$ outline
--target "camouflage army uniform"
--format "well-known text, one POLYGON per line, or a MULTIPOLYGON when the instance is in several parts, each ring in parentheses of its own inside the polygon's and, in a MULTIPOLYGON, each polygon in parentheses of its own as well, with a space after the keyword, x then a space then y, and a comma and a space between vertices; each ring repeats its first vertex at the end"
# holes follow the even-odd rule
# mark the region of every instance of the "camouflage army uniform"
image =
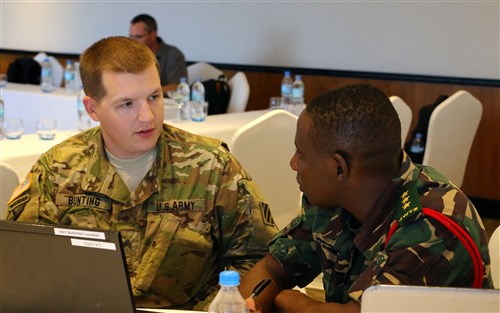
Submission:
POLYGON ((244 273, 266 253, 268 242, 277 231, 268 208, 254 183, 236 160, 218 140, 191 134, 176 128, 165 125, 157 145, 157 158, 149 172, 133 193, 129 193, 126 186, 105 156, 99 127, 77 135, 54 147, 44 154, 33 167, 25 182, 18 187, 9 203, 8 219, 28 222, 69 225, 87 228, 121 231, 134 294, 137 305, 143 307, 202 308, 217 292, 218 274, 226 266, 244 273))
POLYGON ((336 207, 324 208, 311 206, 304 197, 304 215, 296 218, 278 234, 270 245, 270 252, 291 276, 296 284, 302 287, 306 285, 322 271, 326 302, 346 303, 352 299, 360 301, 363 291, 371 285, 380 284, 429 285, 471 287, 474 276, 471 258, 464 246, 451 232, 438 222, 419 213, 405 221, 391 237, 385 250, 384 242, 391 223, 394 219, 399 199, 404 197, 403 189, 406 184, 414 184, 416 197, 424 207, 433 209, 453 218, 456 222, 465 227, 473 239, 481 254, 485 266, 483 288, 492 288, 486 234, 480 218, 472 204, 461 191, 435 170, 431 168, 413 164, 405 153, 403 162, 398 175, 374 205, 365 225, 361 225, 346 210, 336 207))

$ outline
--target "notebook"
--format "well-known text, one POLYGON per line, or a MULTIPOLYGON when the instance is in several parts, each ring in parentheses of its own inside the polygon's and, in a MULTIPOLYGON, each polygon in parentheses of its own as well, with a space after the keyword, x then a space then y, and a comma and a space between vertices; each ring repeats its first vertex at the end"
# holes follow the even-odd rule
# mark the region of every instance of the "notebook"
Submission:
POLYGON ((120 232, 78 229, 62 226, 29 224, 0 220, 0 312, 134 312, 135 310, 121 239, 120 232))
POLYGON ((363 294, 361 304, 361 313, 376 312, 481 312, 489 312, 496 313, 500 312, 500 290, 464 288, 442 287, 408 286, 378 285, 367 288, 363 294))

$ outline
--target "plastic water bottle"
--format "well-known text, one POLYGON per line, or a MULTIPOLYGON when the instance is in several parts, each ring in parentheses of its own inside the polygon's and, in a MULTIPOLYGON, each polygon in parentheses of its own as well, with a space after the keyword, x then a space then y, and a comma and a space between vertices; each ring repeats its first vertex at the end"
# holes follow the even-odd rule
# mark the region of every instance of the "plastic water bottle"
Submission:
POLYGON ((64 73, 64 77, 65 91, 70 94, 75 92, 76 90, 77 92, 76 85, 76 72, 75 67, 72 61, 73 60, 68 59, 66 62, 66 65, 64 73))
POLYGON ((80 86, 78 95, 77 96, 77 105, 78 123, 78 127, 77 127, 79 131, 83 131, 89 129, 91 126, 91 119, 89 115, 87 113, 84 106, 83 99, 85 96, 85 94, 83 90, 83 86, 80 86))
POLYGON ((189 110, 188 105, 190 98, 190 88, 188 83, 186 77, 182 77, 181 76, 179 85, 177 87, 177 93, 181 95, 183 95, 182 96, 181 119, 188 120, 189 118, 189 110))
POLYGON ((289 71, 285 71, 284 74, 281 85, 281 96, 283 100, 283 104, 287 105, 292 103, 292 89, 293 81, 291 77, 291 72, 289 71))
POLYGON ((192 101, 203 102, 205 101, 205 89, 203 83, 202 83, 200 78, 197 78, 195 82, 192 87, 191 99, 192 101))
POLYGON ((422 154, 424 151, 424 147, 422 139, 422 134, 420 133, 416 133, 414 138, 410 146, 410 151, 415 154, 422 154))
POLYGON ((234 271, 224 271, 220 273, 219 278, 220 289, 216 296, 210 305, 208 312, 211 313, 248 313, 249 311, 245 301, 239 291, 237 287, 239 284, 239 274, 234 271))
POLYGON ((48 58, 45 58, 41 65, 41 90, 44 92, 52 92, 54 89, 52 74, 52 67, 50 62, 48 58))
POLYGON ((0 96, 0 140, 3 139, 3 129, 4 115, 4 111, 5 107, 4 106, 4 102, 2 98, 0 96))
POLYGON ((300 75, 295 75, 295 80, 292 85, 292 103, 295 104, 303 104, 304 102, 304 91, 305 87, 300 75))

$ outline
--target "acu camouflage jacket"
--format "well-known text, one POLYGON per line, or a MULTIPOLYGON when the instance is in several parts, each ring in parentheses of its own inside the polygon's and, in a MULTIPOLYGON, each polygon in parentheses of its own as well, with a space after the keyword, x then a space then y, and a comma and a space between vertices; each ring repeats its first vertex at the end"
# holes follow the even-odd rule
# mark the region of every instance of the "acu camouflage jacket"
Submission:
POLYGON ((203 308, 217 292, 218 273, 226 267, 235 269, 243 274, 265 254, 267 243, 277 231, 267 205, 252 180, 219 140, 198 136, 164 124, 164 129, 157 144, 157 158, 150 170, 134 192, 130 193, 126 186, 105 156, 99 127, 79 134, 52 148, 41 156, 24 182, 18 187, 9 203, 8 219, 27 222, 69 225, 93 229, 121 231, 136 304, 141 307, 203 308))

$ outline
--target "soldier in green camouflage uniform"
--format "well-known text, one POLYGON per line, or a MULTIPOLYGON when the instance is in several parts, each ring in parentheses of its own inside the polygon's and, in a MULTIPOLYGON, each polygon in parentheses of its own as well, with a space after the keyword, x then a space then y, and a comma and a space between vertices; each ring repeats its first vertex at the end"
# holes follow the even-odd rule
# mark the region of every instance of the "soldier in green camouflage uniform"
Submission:
MULTIPOLYGON (((492 288, 489 264, 488 240, 481 220, 473 205, 455 185, 433 168, 414 164, 401 148, 399 119, 388 98, 379 90, 368 86, 348 86, 321 96, 312 101, 299 118, 296 137, 297 151, 291 161, 292 168, 297 171, 297 179, 304 194, 303 202, 304 214, 294 220, 274 238, 269 247, 269 254, 244 277, 241 288, 244 295, 248 295, 253 285, 262 278, 271 276, 275 282, 255 301, 267 312, 272 302, 282 312, 324 312, 359 311, 363 292, 369 286, 379 284, 471 287, 474 280, 473 262, 464 245, 443 224, 422 214, 422 208, 430 208, 452 218, 471 236, 480 253, 484 267, 482 288, 492 288), (326 303, 318 302, 296 291, 283 290, 297 285, 303 287, 310 283, 319 273, 323 273, 326 303), (398 219, 397 229, 385 244, 391 226, 398 219)), ((252 301, 248 301, 251 308, 256 304, 252 301)))
MULTIPOLYGON (((86 90, 85 106, 90 116, 100 121, 101 126, 81 133, 52 148, 40 157, 24 182, 18 187, 9 203, 8 219, 27 222, 68 225, 93 229, 114 230, 121 232, 136 305, 140 307, 203 308, 211 301, 217 291, 218 275, 225 267, 234 269, 243 274, 265 254, 267 243, 277 231, 267 205, 251 179, 221 141, 192 134, 163 123, 163 101, 156 59, 147 47, 122 36, 100 40, 83 54, 81 60, 82 79, 86 90), (150 166, 138 169, 144 173, 136 177, 137 187, 130 189, 128 181, 130 177, 113 164, 113 160, 128 159, 140 162, 142 155, 153 156, 145 161, 150 166), (104 65, 101 81, 105 91, 99 90, 89 71, 104 65), (126 70, 118 70, 108 65, 115 61, 126 70), (105 65, 91 64, 92 59, 105 65), (109 128, 113 125, 118 131, 109 128)), ((118 160, 118 165, 127 164, 118 160)))

